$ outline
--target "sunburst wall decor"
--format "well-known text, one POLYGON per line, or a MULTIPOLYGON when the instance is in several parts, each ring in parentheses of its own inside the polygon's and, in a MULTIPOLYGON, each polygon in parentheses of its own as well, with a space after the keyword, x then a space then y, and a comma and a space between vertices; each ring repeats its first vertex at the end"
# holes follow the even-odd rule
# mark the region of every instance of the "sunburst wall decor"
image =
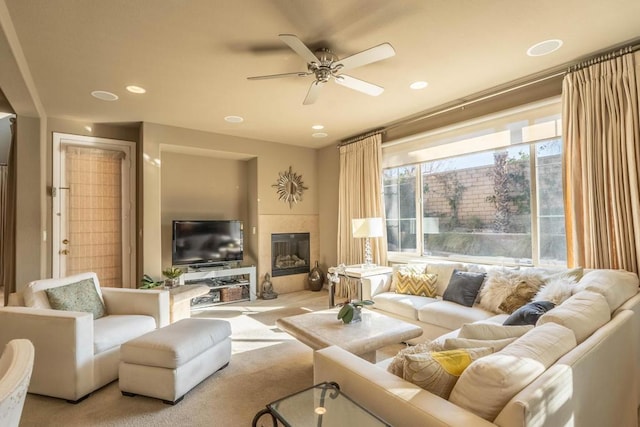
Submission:
POLYGON ((290 166, 288 171, 280 172, 277 182, 271 186, 276 187, 279 200, 289 204, 291 210, 293 203, 297 203, 302 200, 303 191, 309 189, 303 185, 302 176, 292 171, 292 167, 290 166))

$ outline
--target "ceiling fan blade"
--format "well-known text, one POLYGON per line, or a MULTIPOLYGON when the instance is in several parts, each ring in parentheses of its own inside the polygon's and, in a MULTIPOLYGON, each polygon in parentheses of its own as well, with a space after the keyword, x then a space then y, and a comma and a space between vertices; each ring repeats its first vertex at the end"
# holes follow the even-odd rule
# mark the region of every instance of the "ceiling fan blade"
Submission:
POLYGON ((342 74, 335 77, 336 83, 351 89, 373 96, 377 96, 383 93, 384 89, 383 87, 375 85, 359 79, 351 77, 347 75, 342 74))
POLYGON ((252 80, 257 80, 270 79, 286 77, 292 77, 296 76, 299 77, 303 77, 311 74, 313 73, 307 72, 293 72, 291 73, 286 73, 270 75, 257 76, 247 77, 247 79, 252 80))
POLYGON ((304 58, 307 63, 317 62, 319 61, 315 54, 296 36, 291 34, 280 34, 279 37, 284 42, 293 50, 299 55, 304 58))
POLYGON ((314 103, 317 99, 319 95, 320 91, 320 90, 324 84, 325 83, 318 81, 314 81, 311 85, 307 94, 303 102, 303 105, 309 105, 314 103))
POLYGON ((394 48, 388 43, 384 43, 379 45, 347 57, 335 62, 334 67, 338 67, 342 70, 352 69, 358 67, 394 56, 395 52, 394 48))

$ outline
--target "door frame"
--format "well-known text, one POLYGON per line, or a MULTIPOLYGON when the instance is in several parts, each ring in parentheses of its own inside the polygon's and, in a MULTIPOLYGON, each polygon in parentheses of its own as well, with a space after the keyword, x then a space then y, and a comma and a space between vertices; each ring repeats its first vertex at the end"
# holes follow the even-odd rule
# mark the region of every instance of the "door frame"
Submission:
POLYGON ((122 165, 123 178, 122 193, 122 215, 123 221, 122 234, 123 288, 136 288, 136 221, 137 217, 136 208, 136 142, 88 136, 77 135, 53 132, 52 149, 53 161, 52 170, 53 174, 52 183, 52 277, 59 278, 61 273, 60 268, 61 232, 60 217, 62 196, 60 197, 61 178, 60 174, 63 167, 64 157, 61 150, 64 145, 70 145, 93 148, 97 148, 121 151, 126 155, 122 165), (128 217, 128 228, 126 225, 128 217))

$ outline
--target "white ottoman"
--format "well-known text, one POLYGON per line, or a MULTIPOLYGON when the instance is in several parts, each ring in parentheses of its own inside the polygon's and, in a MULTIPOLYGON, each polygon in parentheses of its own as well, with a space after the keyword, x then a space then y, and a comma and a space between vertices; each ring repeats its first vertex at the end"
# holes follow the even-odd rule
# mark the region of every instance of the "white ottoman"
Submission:
POLYGON ((231 353, 231 329, 229 321, 215 319, 188 318, 148 333, 121 345, 119 371, 119 387, 124 396, 142 395, 162 399, 165 403, 174 404, 180 401, 186 393, 210 375, 229 364, 231 353))

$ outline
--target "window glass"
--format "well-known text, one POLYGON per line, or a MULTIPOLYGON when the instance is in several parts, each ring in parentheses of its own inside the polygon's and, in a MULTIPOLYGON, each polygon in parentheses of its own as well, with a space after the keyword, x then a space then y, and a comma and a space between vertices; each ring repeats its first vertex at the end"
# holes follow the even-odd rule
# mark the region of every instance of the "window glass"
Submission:
POLYGON ((420 255, 464 259, 472 258, 488 262, 529 265, 534 264, 566 265, 566 251, 561 169, 562 148, 559 104, 546 103, 539 109, 528 107, 520 110, 510 118, 507 113, 494 121, 482 119, 480 128, 477 122, 464 133, 464 124, 457 127, 454 132, 432 131, 426 137, 412 138, 404 149, 397 144, 389 144, 384 164, 421 158, 420 163, 384 168, 384 196, 387 219, 388 251, 392 254, 396 252, 413 252, 420 255))
POLYGON ((397 168, 383 170, 383 183, 387 234, 388 250, 396 252, 417 252, 416 237, 416 172, 417 168, 414 166, 405 166, 397 168))
POLYGON ((564 211, 562 185, 562 142, 560 138, 550 141, 536 144, 537 165, 536 170, 538 210, 538 223, 540 243, 540 263, 545 264, 566 264, 566 245, 564 211))

